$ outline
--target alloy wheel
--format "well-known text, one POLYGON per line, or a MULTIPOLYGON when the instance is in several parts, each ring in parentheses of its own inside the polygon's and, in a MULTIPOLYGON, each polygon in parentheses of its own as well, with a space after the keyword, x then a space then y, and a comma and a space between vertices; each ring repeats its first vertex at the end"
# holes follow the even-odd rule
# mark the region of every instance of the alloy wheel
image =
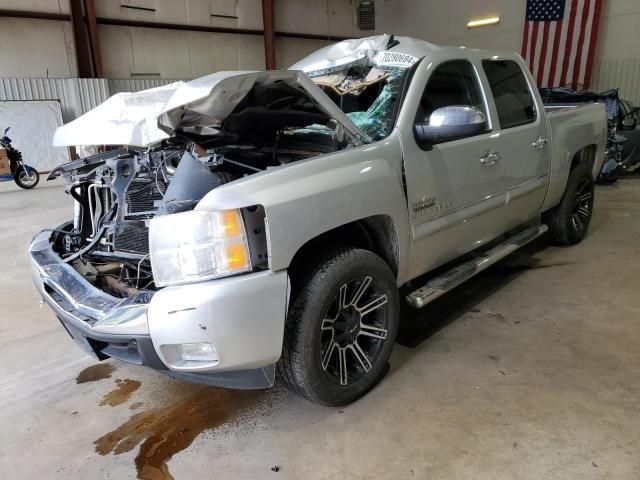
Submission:
POLYGON ((579 184, 574 198, 573 207, 573 211, 571 219, 574 229, 578 232, 583 231, 588 223, 591 215, 593 194, 590 188, 590 180, 584 177, 579 184))
POLYGON ((334 297, 321 323, 320 348, 322 370, 336 383, 342 386, 351 384, 361 379, 372 369, 381 353, 383 344, 387 339, 389 327, 389 305, 387 296, 381 286, 370 276, 363 276, 341 285, 334 297))

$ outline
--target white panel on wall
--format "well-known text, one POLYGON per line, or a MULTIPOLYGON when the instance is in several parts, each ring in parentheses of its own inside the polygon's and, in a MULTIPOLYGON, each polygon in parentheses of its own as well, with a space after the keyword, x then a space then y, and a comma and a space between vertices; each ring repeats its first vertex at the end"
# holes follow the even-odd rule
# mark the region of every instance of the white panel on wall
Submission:
POLYGON ((262 29, 262 13, 260 0, 100 0, 96 2, 96 15, 101 17, 180 24, 226 27, 231 28, 262 29), (237 16, 239 18, 222 18, 211 15, 221 15, 231 17, 237 16), (131 7, 142 7, 140 8, 126 8, 131 7))
POLYGON ((327 18, 327 0, 307 0, 303 2, 296 0, 280 0, 275 2, 275 28, 277 31, 298 32, 327 35, 329 31, 327 18))
POLYGON ((214 15, 233 16, 231 17, 237 16, 236 5, 236 0, 209 0, 210 9, 210 13, 214 15))
POLYGON ((191 32, 188 34, 190 47, 191 71, 194 78, 210 74, 217 71, 228 70, 239 70, 238 53, 238 35, 232 34, 219 34, 200 32, 191 32))
POLYGON ((124 8, 122 8, 122 5, 136 6, 140 7, 153 9, 155 8, 153 0, 100 0, 95 2, 96 15, 99 17, 103 17, 125 19, 132 19, 152 21, 155 17, 155 12, 151 12, 143 10, 139 10, 124 8))
POLYGON ((72 30, 69 22, 10 18, 0 18, 0 77, 71 77, 76 75, 75 57, 72 30))
MULTIPOLYGON (((358 37, 374 34, 370 31, 362 31, 357 27, 354 14, 356 0, 307 0, 302 2, 298 0, 277 0, 275 4, 275 26, 277 31, 323 35, 345 36, 350 37, 354 36, 358 37)), ((390 2, 378 1, 375 8, 379 8, 388 3, 392 4, 394 11, 397 5, 397 0, 390 2)), ((415 2, 411 2, 414 4, 413 9, 415 10, 415 2)))
POLYGON ((9 10, 17 10, 35 12, 63 14, 69 13, 69 4, 68 0, 2 0, 2 8, 9 10))
MULTIPOLYGON (((164 1, 154 0, 153 3, 156 9, 155 20, 160 22, 180 24, 186 24, 187 22, 186 5, 185 0, 179 1, 164 1)), ((137 2, 139 0, 130 0, 133 2, 137 2)))
POLYGON ((599 36, 597 58, 602 60, 609 59, 625 59, 631 56, 636 57, 640 57, 637 46, 640 42, 640 1, 634 0, 632 5, 621 0, 611 0, 605 3, 604 15, 599 36))
POLYGON ((250 35, 238 35, 238 68, 241 70, 265 70, 264 42, 262 36, 250 35))
POLYGON ((605 17, 614 16, 634 14, 640 14, 640 3, 636 0, 605 0, 603 4, 603 14, 605 17))
POLYGON ((260 30, 263 28, 262 9, 262 2, 259 0, 236 0, 236 9, 238 17, 238 28, 247 29, 260 30))
POLYGON ((598 61, 595 66, 592 89, 596 91, 603 91, 615 88, 620 88, 620 98, 630 101, 636 105, 640 105, 640 58, 633 58, 629 59, 618 59, 598 61))
MULTIPOLYGON (((357 2, 349 0, 328 0, 328 34, 336 36, 340 36, 357 37, 370 35, 376 32, 365 32, 360 30, 357 25, 354 4, 357 2)), ((378 2, 375 8, 380 8, 380 2, 378 2)), ((386 2, 382 2, 383 6, 386 2)))
POLYGON ((99 29, 104 73, 107 78, 130 78, 132 73, 148 73, 161 75, 141 76, 133 76, 133 78, 181 78, 185 79, 193 78, 221 70, 251 69, 253 70, 264 69, 264 50, 262 37, 257 35, 220 34, 216 33, 172 31, 157 29, 136 29, 129 27, 108 26, 100 25, 99 29))
POLYGON ((157 74, 158 78, 192 78, 190 59, 188 33, 181 31, 141 28, 134 29, 130 31, 133 51, 133 69, 131 76, 141 75, 146 76, 157 74))
POLYGON ((210 25, 210 4, 209 0, 185 0, 186 19, 186 23, 190 25, 200 25, 205 26, 210 25))
POLYGON ((131 29, 127 27, 100 25, 98 29, 104 75, 106 78, 128 78, 134 70, 133 53, 133 49, 131 41, 131 29))
POLYGON ((376 29, 385 33, 414 36, 438 44, 448 44, 516 51, 520 50, 526 3, 526 0, 459 0, 455 2, 448 0, 434 0, 418 4, 410 0, 394 0, 377 4, 376 29), (491 16, 501 16, 500 24, 492 26, 470 29, 465 26, 470 19, 486 18, 491 16))
POLYGON ((185 0, 100 0, 95 2, 97 16, 111 18, 158 22, 183 24, 187 22, 185 0))
POLYGON ((99 0, 95 2, 97 16, 113 18, 169 23, 184 24, 187 22, 187 9, 185 0, 99 0))
POLYGON ((285 69, 307 55, 333 42, 329 42, 322 40, 298 39, 276 37, 276 61, 278 69, 285 69))
POLYGON ((187 21, 188 25, 214 26, 232 28, 238 28, 238 18, 227 18, 213 17, 212 14, 235 16, 237 15, 235 7, 235 0, 227 0, 220 2, 213 0, 185 0, 185 5, 187 21))

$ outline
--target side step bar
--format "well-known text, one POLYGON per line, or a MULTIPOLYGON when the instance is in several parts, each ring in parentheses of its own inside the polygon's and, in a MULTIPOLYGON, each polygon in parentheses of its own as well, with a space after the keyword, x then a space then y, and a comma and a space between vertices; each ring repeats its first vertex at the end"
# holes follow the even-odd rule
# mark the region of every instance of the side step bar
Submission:
POLYGON ((545 233, 549 228, 545 225, 538 225, 526 229, 485 252, 463 263, 456 265, 437 277, 430 279, 425 285, 409 294, 406 299, 409 304, 416 308, 422 308, 445 293, 456 287, 467 280, 545 233))

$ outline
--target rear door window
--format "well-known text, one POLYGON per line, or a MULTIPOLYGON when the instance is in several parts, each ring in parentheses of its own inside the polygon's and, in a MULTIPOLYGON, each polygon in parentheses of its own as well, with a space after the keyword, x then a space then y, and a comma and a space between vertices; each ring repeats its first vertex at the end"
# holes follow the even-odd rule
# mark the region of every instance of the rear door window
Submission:
POLYGON ((534 122, 536 118, 535 104, 525 76, 520 67, 516 62, 504 60, 484 60, 482 63, 492 91, 500 123, 502 129, 507 129, 534 122))

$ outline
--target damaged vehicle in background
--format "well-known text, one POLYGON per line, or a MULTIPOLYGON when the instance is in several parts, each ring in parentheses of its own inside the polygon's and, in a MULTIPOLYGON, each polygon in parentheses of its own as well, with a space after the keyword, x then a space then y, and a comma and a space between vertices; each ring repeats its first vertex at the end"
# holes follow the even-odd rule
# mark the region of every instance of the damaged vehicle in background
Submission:
POLYGON ((418 309, 549 229, 557 242, 566 245, 580 241, 586 233, 593 208, 593 176, 602 166, 607 119, 600 104, 545 110, 529 73, 518 55, 438 46, 412 38, 383 35, 343 42, 323 48, 285 71, 216 73, 203 78, 131 94, 119 94, 56 132, 56 145, 126 145, 57 167, 48 178, 64 177, 74 204, 74 219, 36 235, 29 250, 36 287, 74 340, 97 359, 114 358, 150 367, 188 381, 238 388, 263 388, 273 385, 276 373, 291 389, 314 402, 340 406, 361 397, 383 377, 398 329, 401 285, 408 288, 407 302, 418 309))

